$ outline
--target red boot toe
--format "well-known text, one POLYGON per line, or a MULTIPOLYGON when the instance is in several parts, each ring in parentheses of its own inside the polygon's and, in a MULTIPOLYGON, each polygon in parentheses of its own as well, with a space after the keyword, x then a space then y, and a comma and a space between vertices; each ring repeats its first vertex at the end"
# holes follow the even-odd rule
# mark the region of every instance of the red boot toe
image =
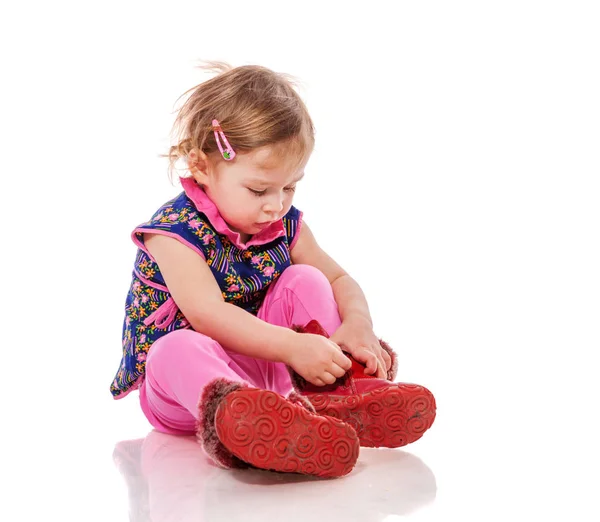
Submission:
MULTIPOLYGON (((318 414, 337 418, 350 425, 356 430, 361 446, 370 447, 400 447, 416 441, 432 426, 436 413, 436 403, 433 394, 423 386, 407 383, 396 383, 365 374, 365 367, 347 354, 353 362, 351 369, 334 383, 326 386, 317 386, 310 384, 290 369, 292 380, 297 390, 311 402, 318 414)), ((304 327, 296 327, 296 331, 327 335, 318 322, 313 320, 304 327)))

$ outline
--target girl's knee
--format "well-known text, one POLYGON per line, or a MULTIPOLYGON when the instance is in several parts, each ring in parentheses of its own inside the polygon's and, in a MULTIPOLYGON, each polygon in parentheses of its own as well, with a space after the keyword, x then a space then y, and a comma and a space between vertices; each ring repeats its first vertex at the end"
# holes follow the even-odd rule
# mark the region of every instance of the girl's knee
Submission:
POLYGON ((324 286, 326 289, 330 287, 329 282, 324 274, 317 268, 310 265, 302 264, 294 264, 284 270, 283 274, 281 275, 280 280, 284 280, 287 287, 298 285, 307 286, 311 288, 315 288, 315 286, 324 286))
POLYGON ((216 341, 205 335, 190 329, 181 329, 168 333, 154 342, 149 351, 147 359, 147 366, 165 358, 171 359, 179 357, 190 351, 195 351, 204 347, 208 348, 211 344, 216 344, 216 341))

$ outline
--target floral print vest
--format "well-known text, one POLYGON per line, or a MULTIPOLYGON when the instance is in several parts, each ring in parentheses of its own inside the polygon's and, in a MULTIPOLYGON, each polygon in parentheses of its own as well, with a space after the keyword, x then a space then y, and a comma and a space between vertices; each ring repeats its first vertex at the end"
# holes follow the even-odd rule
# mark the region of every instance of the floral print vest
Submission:
POLYGON ((241 242, 240 234, 230 229, 219 213, 217 208, 193 178, 180 178, 184 191, 158 209, 151 219, 135 228, 131 236, 138 249, 135 260, 130 288, 126 298, 122 340, 122 360, 110 388, 113 398, 120 399, 139 387, 144 377, 146 358, 153 342, 176 329, 192 328, 171 297, 157 264, 144 246, 144 232, 162 234, 175 238, 196 252, 205 259, 221 289, 224 300, 241 307, 254 315, 258 312, 268 288, 291 263, 290 252, 298 238, 302 220, 302 212, 292 206, 288 213, 281 219, 255 235, 245 244, 241 242))

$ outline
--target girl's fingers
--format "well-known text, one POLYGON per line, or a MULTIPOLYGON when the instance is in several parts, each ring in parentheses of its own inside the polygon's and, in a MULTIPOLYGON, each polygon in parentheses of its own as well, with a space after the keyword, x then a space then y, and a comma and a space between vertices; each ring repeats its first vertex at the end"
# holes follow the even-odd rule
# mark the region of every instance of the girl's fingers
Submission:
POLYGON ((337 378, 343 377, 346 374, 347 370, 342 367, 334 362, 331 367, 330 372, 332 374, 337 378))
POLYGON ((383 359, 385 363, 385 369, 388 370, 391 368, 392 361, 390 356, 385 350, 381 349, 383 359))
POLYGON ((365 354, 367 354, 367 359, 366 363, 367 365, 367 369, 366 373, 370 374, 374 374, 377 372, 378 366, 377 358, 375 354, 374 353, 367 350, 364 350, 365 354))
POLYGON ((336 382, 337 378, 331 373, 327 371, 325 371, 322 376, 321 379, 323 381, 327 384, 332 384, 336 382))
POLYGON ((378 362, 378 366, 377 377, 381 379, 386 379, 387 377, 387 372, 385 368, 385 364, 382 359, 378 358, 377 360, 378 362))
POLYGON ((346 371, 350 369, 352 365, 351 361, 342 351, 334 353, 333 359, 333 363, 337 365, 346 371))
POLYGON ((365 373, 384 379, 387 378, 386 364, 382 356, 376 354, 376 352, 366 349, 363 350, 364 356, 362 359, 366 364, 366 368, 365 373))
POLYGON ((377 354, 378 364, 378 377, 381 378, 385 379, 387 376, 387 365, 385 360, 383 356, 384 351, 378 345, 375 349, 377 354))
POLYGON ((316 385, 319 386, 325 386, 326 384, 323 380, 317 377, 312 381, 311 382, 316 385))

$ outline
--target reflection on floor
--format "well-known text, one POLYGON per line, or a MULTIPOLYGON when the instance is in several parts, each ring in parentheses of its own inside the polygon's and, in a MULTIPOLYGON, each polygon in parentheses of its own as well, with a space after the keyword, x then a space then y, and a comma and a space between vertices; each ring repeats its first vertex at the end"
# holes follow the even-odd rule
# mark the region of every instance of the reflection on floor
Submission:
POLYGON ((254 521, 277 520, 297 521, 318 520, 374 522, 381 521, 390 515, 405 515, 433 501, 436 495, 436 480, 431 470, 418 458, 403 450, 362 448, 359 460, 354 470, 347 477, 325 480, 297 474, 278 473, 260 470, 225 470, 217 467, 207 458, 194 437, 180 437, 153 431, 145 438, 118 442, 114 448, 113 459, 128 488, 130 517, 131 522, 204 521, 234 520, 254 521))

